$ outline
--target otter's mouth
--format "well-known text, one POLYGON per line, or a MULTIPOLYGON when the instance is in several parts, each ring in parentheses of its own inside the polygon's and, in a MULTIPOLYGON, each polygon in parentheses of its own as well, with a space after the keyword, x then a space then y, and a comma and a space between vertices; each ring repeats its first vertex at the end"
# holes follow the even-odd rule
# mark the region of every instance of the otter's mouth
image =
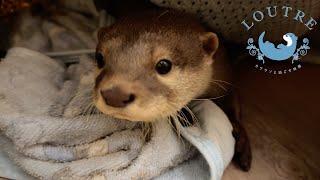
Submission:
POLYGON ((128 120, 133 121, 138 121, 132 118, 131 117, 127 111, 128 110, 124 107, 116 107, 108 106, 106 100, 103 98, 102 98, 100 93, 95 93, 94 99, 94 103, 97 109, 99 109, 100 113, 101 111, 102 113, 115 118, 128 120))
POLYGON ((194 124, 194 117, 190 111, 191 110, 189 110, 185 108, 181 108, 179 111, 179 108, 163 109, 163 111, 159 111, 159 107, 155 106, 139 107, 138 105, 134 105, 125 107, 116 107, 108 106, 102 98, 98 96, 99 97, 94 98, 94 102, 97 109, 102 113, 115 118, 127 120, 132 121, 137 121, 152 122, 161 119, 169 119, 173 117, 177 117, 181 119, 182 125, 187 126, 194 124))
POLYGON ((162 114, 157 114, 145 115, 151 113, 148 111, 153 111, 149 108, 139 108, 139 110, 136 109, 135 113, 132 112, 132 109, 130 109, 130 106, 121 108, 117 107, 109 107, 102 98, 99 95, 94 97, 94 102, 96 106, 102 113, 110 116, 115 118, 127 120, 132 121, 138 121, 151 122, 155 121, 159 119, 163 119, 168 118, 174 126, 174 123, 173 118, 177 117, 178 119, 184 127, 191 126, 195 124, 195 118, 193 114, 190 110, 189 108, 184 107, 179 110, 170 109, 174 113, 169 113, 166 115, 162 114))

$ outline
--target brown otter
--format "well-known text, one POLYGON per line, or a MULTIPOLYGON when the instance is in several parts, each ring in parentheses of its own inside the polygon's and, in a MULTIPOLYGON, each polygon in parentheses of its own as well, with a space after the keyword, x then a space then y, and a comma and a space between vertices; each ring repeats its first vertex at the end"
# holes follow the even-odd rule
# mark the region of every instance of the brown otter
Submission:
MULTIPOLYGON (((153 121, 160 118, 168 117, 174 115, 191 101, 197 99, 221 97, 228 91, 227 87, 221 87, 220 82, 227 82, 231 81, 230 70, 226 56, 222 47, 219 48, 219 43, 217 35, 207 29, 193 16, 182 12, 167 9, 165 10, 158 10, 148 11, 141 13, 135 13, 119 18, 116 23, 110 27, 102 28, 98 34, 98 38, 99 42, 96 49, 96 58, 98 70, 96 80, 94 94, 94 100, 97 107, 103 113, 119 118, 134 121, 153 121)), ((239 138, 241 143, 236 145, 236 157, 239 150, 238 162, 244 170, 248 170, 251 162, 251 152, 246 134, 238 123, 233 123, 235 125, 235 134, 244 134, 239 138)))

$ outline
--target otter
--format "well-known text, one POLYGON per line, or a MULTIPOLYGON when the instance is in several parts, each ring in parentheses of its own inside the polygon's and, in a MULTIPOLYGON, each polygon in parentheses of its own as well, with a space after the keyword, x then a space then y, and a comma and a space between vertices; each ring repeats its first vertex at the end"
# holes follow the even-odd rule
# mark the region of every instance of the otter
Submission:
MULTIPOLYGON (((175 115, 192 100, 213 99, 226 95, 228 88, 221 86, 221 82, 230 82, 232 78, 231 71, 224 49, 219 41, 218 36, 202 25, 196 17, 184 12, 169 9, 135 12, 119 18, 114 25, 100 29, 98 33, 98 43, 95 56, 97 67, 97 73, 94 91, 94 102, 97 108, 103 113, 118 118, 133 121, 141 121, 150 122, 175 115)), ((236 141, 235 159, 243 170, 249 170, 251 162, 251 151, 245 131, 240 124, 235 121, 233 122, 236 141)))

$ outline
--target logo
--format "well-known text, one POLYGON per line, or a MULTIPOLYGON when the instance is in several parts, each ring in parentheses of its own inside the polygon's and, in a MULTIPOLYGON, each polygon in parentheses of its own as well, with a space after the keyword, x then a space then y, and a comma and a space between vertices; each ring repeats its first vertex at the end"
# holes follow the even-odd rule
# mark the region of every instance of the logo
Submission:
POLYGON ((249 54, 252 56, 257 56, 257 60, 262 61, 263 64, 265 64, 264 56, 270 59, 271 60, 277 61, 281 61, 288 60, 290 57, 291 59, 292 64, 294 64, 294 61, 298 61, 300 60, 300 56, 305 56, 310 48, 308 45, 309 45, 309 40, 306 38, 303 39, 303 45, 301 45, 297 50, 298 37, 293 33, 288 33, 284 35, 283 34, 283 38, 286 42, 286 44, 280 44, 276 46, 272 43, 268 41, 264 42, 264 38, 265 32, 262 32, 259 37, 258 42, 259 48, 258 48, 253 44, 254 42, 253 38, 249 38, 247 42, 248 44, 247 49, 249 50, 249 54))
MULTIPOLYGON (((296 71, 302 67, 300 61, 303 56, 307 55, 308 51, 311 49, 309 45, 309 38, 300 38, 296 36, 294 32, 289 32, 283 35, 282 38, 285 42, 285 43, 276 44, 273 42, 268 41, 266 37, 273 35, 263 30, 257 39, 257 43, 251 36, 247 41, 247 46, 246 48, 251 56, 255 56, 258 62, 255 66, 258 69, 265 72, 273 74, 284 74, 296 71), (271 63, 285 62, 286 61, 291 61, 291 67, 284 69, 272 69, 267 65, 271 63)), ((317 23, 311 16, 306 22, 306 14, 300 10, 297 10, 295 15, 291 18, 298 23, 302 23, 311 31, 317 23)), ((244 19, 241 23, 247 31, 254 27, 254 23, 262 21, 266 15, 263 12, 258 10, 252 14, 253 21, 248 26, 248 22, 244 19)), ((282 6, 282 16, 278 15, 282 18, 290 18, 289 14, 294 13, 291 7, 287 6, 282 6)), ((277 17, 277 6, 270 7, 266 7, 267 15, 272 18, 277 17)), ((281 41, 281 39, 278 40, 281 41)))

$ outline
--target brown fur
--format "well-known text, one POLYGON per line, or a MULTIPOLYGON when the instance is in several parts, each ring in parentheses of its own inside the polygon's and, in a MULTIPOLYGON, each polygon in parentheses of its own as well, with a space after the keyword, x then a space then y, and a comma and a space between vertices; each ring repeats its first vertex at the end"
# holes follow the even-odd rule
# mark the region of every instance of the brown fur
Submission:
POLYGON ((101 52, 104 56, 105 60, 105 66, 99 73, 96 85, 97 89, 95 94, 97 107, 105 113, 112 114, 117 117, 132 120, 137 120, 150 121, 160 118, 167 117, 174 114, 191 100, 201 95, 207 90, 211 80, 212 68, 210 64, 215 49, 214 45, 211 50, 202 48, 206 42, 200 38, 208 35, 206 31, 193 16, 175 12, 168 10, 163 11, 150 11, 145 14, 138 14, 121 18, 116 24, 110 27, 101 29, 98 34, 99 43, 97 47, 97 52, 101 52), (99 91, 112 88, 114 86, 119 86, 122 91, 133 92, 137 95, 137 99, 135 103, 123 109, 119 109, 105 106, 101 98, 99 91), (173 66, 172 72, 166 75, 159 75, 155 70, 155 64, 161 59, 171 59, 173 66), (180 79, 179 83, 176 79, 180 79))
MULTIPOLYGON (((133 14, 118 19, 117 23, 110 27, 102 28, 98 34, 99 43, 97 47, 97 52, 103 53, 105 64, 104 68, 98 70, 97 74, 94 100, 97 106, 102 112, 116 117, 130 120, 151 121, 161 118, 168 117, 175 114, 192 100, 198 98, 214 98, 228 94, 228 92, 231 86, 221 83, 220 81, 231 82, 231 71, 222 46, 218 47, 219 45, 217 36, 204 28, 194 16, 185 13, 172 10, 155 10, 142 13, 133 14), (107 90, 115 87, 123 93, 134 93, 137 99, 131 104, 122 108, 117 108, 106 105, 101 95, 101 91, 107 90), (160 75, 155 71, 155 65, 161 59, 167 59, 171 60, 173 65, 172 69, 168 74, 160 75)), ((245 155, 247 162, 241 163, 246 165, 251 162, 251 150, 249 155, 245 155)), ((250 148, 249 144, 245 144, 250 148)))

